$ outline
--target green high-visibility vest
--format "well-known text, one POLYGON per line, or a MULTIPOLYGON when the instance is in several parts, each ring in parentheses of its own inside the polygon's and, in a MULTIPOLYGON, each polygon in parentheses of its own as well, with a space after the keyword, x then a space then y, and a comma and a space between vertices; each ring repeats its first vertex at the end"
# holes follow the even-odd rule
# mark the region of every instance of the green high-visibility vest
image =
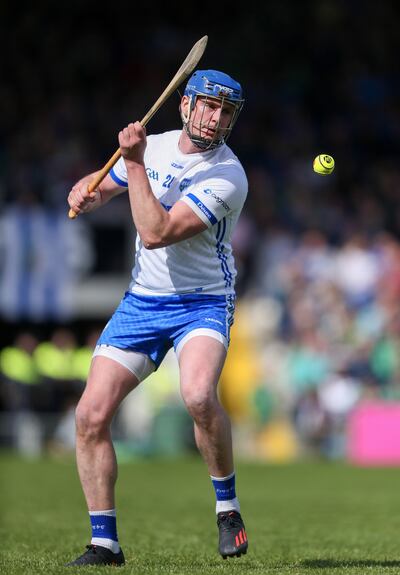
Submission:
POLYGON ((30 354, 21 349, 13 347, 5 347, 0 354, 0 370, 7 378, 25 384, 33 385, 39 382, 39 378, 34 359, 30 354))
POLYGON ((73 379, 72 361, 75 350, 71 348, 66 349, 62 349, 49 342, 44 342, 38 345, 34 353, 34 357, 38 371, 41 374, 52 379, 60 379, 64 380, 73 379))
POLYGON ((72 367, 74 376, 74 378, 82 381, 86 381, 89 371, 92 359, 93 349, 89 347, 84 346, 76 350, 73 357, 73 363, 72 367))

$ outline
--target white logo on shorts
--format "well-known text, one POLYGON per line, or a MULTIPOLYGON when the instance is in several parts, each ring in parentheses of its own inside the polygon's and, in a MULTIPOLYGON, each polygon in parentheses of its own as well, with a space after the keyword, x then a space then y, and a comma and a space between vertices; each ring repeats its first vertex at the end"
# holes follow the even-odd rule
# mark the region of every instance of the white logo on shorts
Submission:
POLYGON ((208 321, 220 324, 221 325, 222 325, 224 324, 220 321, 216 319, 212 318, 205 318, 205 321, 208 321))

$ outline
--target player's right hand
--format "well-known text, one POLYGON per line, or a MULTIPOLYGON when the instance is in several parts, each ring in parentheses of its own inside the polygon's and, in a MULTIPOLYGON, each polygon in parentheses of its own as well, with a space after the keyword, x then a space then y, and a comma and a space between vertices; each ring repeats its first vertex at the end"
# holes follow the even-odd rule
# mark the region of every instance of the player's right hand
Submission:
POLYGON ((100 193, 98 189, 90 193, 88 189, 89 185, 89 181, 78 181, 72 188, 68 196, 68 204, 75 214, 84 213, 90 211, 93 207, 93 203, 99 199, 100 193))

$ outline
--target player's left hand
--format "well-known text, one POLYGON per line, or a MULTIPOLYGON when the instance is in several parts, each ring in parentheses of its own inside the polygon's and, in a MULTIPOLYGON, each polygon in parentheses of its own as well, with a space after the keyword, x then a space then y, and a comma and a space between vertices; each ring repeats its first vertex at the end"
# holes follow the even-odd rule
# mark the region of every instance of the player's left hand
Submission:
POLYGON ((144 154, 147 144, 145 128, 138 122, 127 124, 129 125, 119 132, 118 138, 122 157, 124 158, 126 163, 141 164, 143 165, 144 161, 144 154))

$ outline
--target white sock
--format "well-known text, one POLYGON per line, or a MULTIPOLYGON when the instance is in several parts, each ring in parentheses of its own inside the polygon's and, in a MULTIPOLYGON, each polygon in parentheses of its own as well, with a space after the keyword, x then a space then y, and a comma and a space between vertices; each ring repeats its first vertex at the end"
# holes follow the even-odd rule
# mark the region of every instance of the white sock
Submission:
POLYGON ((216 504, 216 514, 223 512, 235 510, 235 511, 240 512, 240 506, 239 501, 237 497, 234 498, 234 499, 222 501, 217 501, 216 504))

